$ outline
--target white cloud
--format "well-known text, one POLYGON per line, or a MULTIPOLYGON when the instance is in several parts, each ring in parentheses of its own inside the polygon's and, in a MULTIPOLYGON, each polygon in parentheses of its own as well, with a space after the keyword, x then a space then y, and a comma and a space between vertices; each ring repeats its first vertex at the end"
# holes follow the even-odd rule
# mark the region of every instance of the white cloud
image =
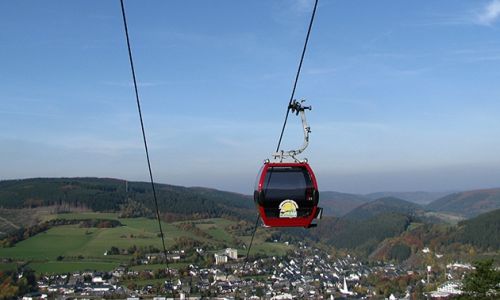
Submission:
POLYGON ((500 0, 494 0, 489 3, 483 10, 477 17, 477 21, 481 24, 486 25, 490 25, 496 21, 500 16, 500 0))

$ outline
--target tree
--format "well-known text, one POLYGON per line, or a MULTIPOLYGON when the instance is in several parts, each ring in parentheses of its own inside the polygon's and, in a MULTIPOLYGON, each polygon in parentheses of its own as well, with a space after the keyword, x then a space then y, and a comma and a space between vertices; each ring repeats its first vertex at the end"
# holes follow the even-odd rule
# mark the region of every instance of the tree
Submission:
POLYGON ((411 248, 404 244, 400 243, 398 243, 391 248, 389 252, 389 257, 398 261, 399 262, 401 262, 407 259, 411 254, 411 248))
POLYGON ((260 297, 259 298, 264 296, 265 292, 264 294, 264 291, 262 287, 257 287, 256 290, 256 296, 260 297))
POLYGON ((493 260, 487 260, 483 261, 474 262, 475 270, 467 275, 466 276, 463 281, 464 285, 464 291, 465 293, 462 299, 492 299, 492 297, 500 295, 500 286, 498 285, 500 281, 500 271, 495 269, 493 266, 493 260))
POLYGON ((118 255, 120 254, 120 250, 115 246, 113 246, 109 249, 111 250, 108 250, 107 254, 110 255, 118 255))

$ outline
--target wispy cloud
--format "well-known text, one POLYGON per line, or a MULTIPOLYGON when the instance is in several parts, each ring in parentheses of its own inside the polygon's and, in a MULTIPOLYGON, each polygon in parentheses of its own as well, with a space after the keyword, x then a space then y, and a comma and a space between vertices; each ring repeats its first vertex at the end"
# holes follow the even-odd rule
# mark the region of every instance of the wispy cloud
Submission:
POLYGON ((469 2, 467 8, 444 12, 431 14, 428 19, 413 25, 416 26, 468 26, 472 25, 491 26, 500 18, 500 0, 491 0, 485 4, 483 1, 480 6, 476 5, 476 2, 469 2))
POLYGON ((476 20, 479 24, 486 25, 491 25, 496 21, 497 21, 500 16, 500 0, 493 0, 484 7, 481 12, 477 15, 477 19, 476 20))

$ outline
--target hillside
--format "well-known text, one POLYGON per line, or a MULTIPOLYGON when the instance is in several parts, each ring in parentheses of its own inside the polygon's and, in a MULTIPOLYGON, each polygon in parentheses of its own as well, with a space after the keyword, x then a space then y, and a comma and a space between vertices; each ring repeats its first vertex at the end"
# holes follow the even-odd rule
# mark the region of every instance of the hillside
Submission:
POLYGON ((464 260, 471 259, 471 256, 482 255, 496 256, 500 255, 500 240, 498 236, 500 229, 500 209, 460 222, 455 225, 444 223, 429 223, 427 218, 417 215, 392 212, 381 213, 370 217, 354 219, 345 217, 341 218, 326 217, 319 223, 318 227, 305 234, 304 238, 310 237, 316 241, 340 249, 346 249, 359 255, 378 260, 387 260, 406 261, 410 264, 420 264, 424 261, 430 262, 437 258, 434 253, 444 254, 451 259, 464 260), (426 254, 421 251, 426 247, 430 248, 431 255, 426 254))
MULTIPOLYGON (((106 178, 34 178, 36 179, 13 180, 0 181, 0 208, 33 208, 47 206, 57 206, 66 209, 86 209, 101 212, 117 212, 124 209, 133 213, 139 212, 143 215, 150 213, 154 207, 151 186, 148 182, 127 182, 123 180, 106 178)), ((156 184, 159 206, 163 215, 195 216, 202 217, 218 217, 229 215, 240 218, 251 218, 254 206, 251 197, 235 193, 225 192, 212 189, 198 188, 189 188, 164 184, 156 184)))
POLYGON ((381 198, 364 204, 356 208, 344 216, 345 219, 358 220, 366 220, 375 217, 380 214, 387 213, 397 213, 407 215, 423 214, 424 211, 422 207, 416 204, 400 199, 392 197, 388 197, 386 198, 381 198))
POLYGON ((486 250, 499 251, 500 249, 500 209, 482 214, 474 218, 467 220, 458 223, 458 227, 457 232, 453 235, 452 240, 456 242, 470 244, 476 247, 486 250))
POLYGON ((314 230, 310 230, 309 236, 319 242, 341 249, 347 249, 355 251, 359 254, 365 256, 372 252, 380 242, 387 238, 398 236, 405 231, 411 222, 411 217, 401 214, 388 212, 380 214, 375 217, 369 219, 359 220, 329 217, 324 218, 314 230))
MULTIPOLYGON (((137 257, 144 257, 146 253, 158 253, 162 247, 157 221, 149 218, 120 218, 117 213, 68 213, 45 215, 46 219, 56 222, 39 233, 24 238, 13 245, 0 247, 0 269, 19 264, 27 264, 37 272, 59 273, 90 269, 108 271, 121 265, 138 264, 137 257), (117 226, 101 226, 104 222, 120 224, 117 226), (96 221, 93 226, 89 220, 96 221)), ((196 261, 200 262, 204 260, 196 254, 195 249, 199 247, 207 251, 207 259, 215 251, 229 247, 238 249, 240 255, 244 254, 245 245, 249 244, 252 232, 250 226, 243 222, 221 218, 213 218, 172 222, 162 222, 166 246, 168 250, 181 249, 186 251, 186 256, 180 264, 174 264, 169 266, 176 268, 196 261)), ((261 231, 255 238, 251 255, 265 255, 282 256, 293 247, 280 243, 266 242, 273 231, 261 231)), ((148 265, 148 267, 157 268, 162 265, 148 265)))
MULTIPOLYGON (((323 192, 321 202, 328 214, 346 214, 341 217, 333 217, 327 216, 318 222, 318 227, 309 230, 298 228, 264 230, 260 233, 266 241, 313 241, 329 247, 348 250, 361 255, 379 259, 389 259, 404 260, 411 258, 425 246, 429 246, 435 251, 460 255, 467 255, 473 246, 478 252, 485 251, 497 253, 500 246, 496 237, 500 231, 500 209, 457 224, 435 224, 421 206, 398 198, 388 197, 375 200, 370 202, 363 196, 333 192, 323 192)), ((45 220, 44 216, 55 212, 76 211, 80 214, 94 214, 86 211, 95 211, 102 216, 110 215, 101 212, 112 212, 112 216, 130 224, 136 220, 145 221, 154 229, 154 221, 136 217, 152 215, 153 208, 150 184, 142 182, 126 182, 122 180, 102 178, 55 178, 0 181, 0 188, 0 219, 0 236, 17 230, 39 220, 45 220)), ((255 216, 254 204, 250 196, 198 187, 189 188, 162 184, 158 184, 157 188, 163 219, 169 224, 205 218, 224 217, 229 221, 247 220, 232 226, 234 241, 238 240, 240 235, 250 236, 255 216)), ((59 214, 57 218, 73 216, 71 214, 59 214)))
POLYGON ((371 200, 375 200, 381 198, 392 197, 397 198, 418 204, 424 205, 450 194, 450 192, 427 192, 423 191, 409 192, 393 192, 388 191, 382 192, 371 193, 364 196, 371 199, 371 200))
POLYGON ((371 257, 375 259, 395 260, 402 261, 409 259, 409 261, 414 263, 424 259, 429 262, 436 258, 432 253, 446 254, 449 259, 470 259, 470 255, 474 255, 479 254, 496 256, 500 255, 500 240, 498 237, 500 230, 500 209, 482 214, 474 218, 460 222, 456 225, 442 224, 416 223, 411 225, 407 230, 398 236, 394 236, 385 240, 378 245, 376 250, 371 253, 371 257), (427 255, 421 251, 425 247, 429 247, 431 255, 427 255))
POLYGON ((500 188, 495 189, 488 189, 468 191, 453 194, 443 197, 432 202, 424 208, 435 211, 451 213, 463 216, 467 218, 470 218, 489 211, 500 208, 500 188))
POLYGON ((320 205, 324 210, 324 216, 334 216, 339 217, 344 215, 361 205, 370 201, 370 199, 360 195, 344 193, 329 191, 320 192, 320 205))
POLYGON ((42 214, 40 211, 31 209, 4 209, 0 208, 0 240, 6 235, 10 233, 14 232, 22 228, 29 227, 37 224, 42 214))

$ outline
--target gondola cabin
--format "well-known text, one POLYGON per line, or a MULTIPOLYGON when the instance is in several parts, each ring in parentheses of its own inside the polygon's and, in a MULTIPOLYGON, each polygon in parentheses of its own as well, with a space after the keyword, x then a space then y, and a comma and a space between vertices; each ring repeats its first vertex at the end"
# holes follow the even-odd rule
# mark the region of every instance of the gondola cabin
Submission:
POLYGON ((310 228, 313 220, 321 214, 321 208, 318 208, 319 195, 317 183, 313 171, 307 162, 282 163, 274 162, 266 162, 260 171, 257 177, 254 195, 254 199, 259 211, 262 220, 265 226, 274 227, 303 227, 310 228))

